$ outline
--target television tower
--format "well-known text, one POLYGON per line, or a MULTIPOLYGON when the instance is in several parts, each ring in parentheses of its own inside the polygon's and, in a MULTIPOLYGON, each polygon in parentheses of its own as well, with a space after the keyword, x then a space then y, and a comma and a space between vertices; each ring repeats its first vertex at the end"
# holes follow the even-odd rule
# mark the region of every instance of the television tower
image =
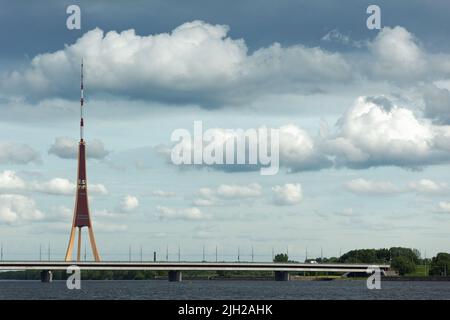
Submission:
POLYGON ((81 82, 80 80, 81 87, 80 110, 80 138, 78 154, 78 169, 77 182, 76 199, 73 219, 69 242, 65 258, 65 261, 71 261, 76 231, 78 228, 77 261, 80 261, 81 246, 82 228, 87 226, 88 230, 88 233, 94 259, 96 262, 100 261, 100 258, 95 241, 89 210, 87 187, 86 162, 86 147, 84 139, 84 99, 83 76, 83 59, 81 65, 81 82))

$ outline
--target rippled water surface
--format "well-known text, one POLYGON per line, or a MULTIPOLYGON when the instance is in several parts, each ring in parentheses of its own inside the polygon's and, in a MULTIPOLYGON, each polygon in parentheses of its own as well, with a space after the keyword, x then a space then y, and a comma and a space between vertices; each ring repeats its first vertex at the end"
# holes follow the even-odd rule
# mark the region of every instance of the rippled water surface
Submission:
POLYGON ((413 282, 400 281, 382 282, 382 290, 368 290, 364 280, 310 281, 294 281, 286 282, 264 281, 205 281, 199 280, 177 283, 164 280, 153 280, 151 281, 82 281, 82 286, 80 290, 68 290, 65 281, 55 281, 51 283, 42 283, 38 281, 0 281, 0 299, 167 299, 171 300, 176 299, 450 299, 450 282, 427 282, 423 281, 413 282))

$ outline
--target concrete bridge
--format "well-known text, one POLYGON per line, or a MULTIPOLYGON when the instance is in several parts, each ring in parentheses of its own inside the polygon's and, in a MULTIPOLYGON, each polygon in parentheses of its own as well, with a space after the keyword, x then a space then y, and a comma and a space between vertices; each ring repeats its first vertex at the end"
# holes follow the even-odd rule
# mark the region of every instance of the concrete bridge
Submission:
MULTIPOLYGON (((48 261, 2 261, 0 264, 0 271, 41 270, 41 281, 46 282, 50 282, 52 278, 52 271, 57 270, 66 270, 70 266, 76 266, 83 270, 131 270, 154 271, 168 271, 168 275, 169 281, 182 281, 182 271, 269 271, 274 272, 275 281, 289 281, 289 272, 319 272, 342 273, 367 273, 374 269, 375 265, 365 264, 348 264, 300 263, 229 262, 218 262, 214 263, 206 262, 103 262, 70 262, 48 261)), ((390 265, 376 265, 377 266, 383 274, 390 269, 390 265)))

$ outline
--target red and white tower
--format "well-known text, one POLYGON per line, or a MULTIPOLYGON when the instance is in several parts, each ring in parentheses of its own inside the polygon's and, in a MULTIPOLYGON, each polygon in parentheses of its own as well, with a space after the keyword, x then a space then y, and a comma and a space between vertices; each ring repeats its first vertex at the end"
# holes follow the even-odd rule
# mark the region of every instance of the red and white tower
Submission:
POLYGON ((66 252, 65 261, 72 261, 72 255, 76 231, 78 229, 77 261, 80 261, 81 244, 82 228, 87 226, 90 243, 95 261, 100 261, 100 257, 97 248, 93 231, 89 210, 87 181, 86 168, 86 145, 84 139, 84 99, 83 76, 83 60, 81 63, 81 87, 80 110, 80 138, 78 154, 78 171, 77 180, 76 199, 73 220, 68 247, 66 252))

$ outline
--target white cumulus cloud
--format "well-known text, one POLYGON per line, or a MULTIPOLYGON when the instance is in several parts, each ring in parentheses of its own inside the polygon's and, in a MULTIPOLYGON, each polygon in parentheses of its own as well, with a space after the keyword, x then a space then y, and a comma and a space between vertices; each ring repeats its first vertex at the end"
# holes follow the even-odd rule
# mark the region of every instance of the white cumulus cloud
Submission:
POLYGON ((354 179, 350 181, 345 184, 346 189, 353 193, 357 194, 378 195, 392 195, 403 191, 389 181, 374 181, 361 178, 357 178, 359 179, 354 179))
POLYGON ((6 170, 0 173, 0 190, 18 190, 25 189, 26 185, 25 181, 16 174, 15 171, 7 170, 6 170))
POLYGON ((280 146, 279 151, 280 161, 281 165, 294 172, 298 171, 319 170, 323 168, 331 167, 333 164, 322 151, 320 145, 321 143, 319 138, 313 138, 309 133, 295 125, 289 124, 279 128, 280 146))
POLYGON ((137 197, 130 195, 126 195, 122 200, 120 204, 120 210, 124 212, 129 212, 135 209, 139 206, 139 201, 137 197))
POLYGON ((40 220, 44 218, 44 213, 37 209, 36 204, 34 200, 28 197, 22 195, 14 194, 0 194, 0 224, 6 224, 10 225, 23 223, 27 221, 40 220))
POLYGON ((271 188, 274 194, 273 199, 273 203, 277 205, 294 205, 300 203, 303 197, 301 184, 297 183, 296 184, 290 183, 282 185, 277 185, 271 188))
MULTIPOLYGON (((0 173, 0 190, 13 191, 21 191, 36 192, 57 195, 75 195, 76 184, 64 178, 53 178, 47 181, 26 181, 19 176, 15 171, 7 170, 0 173)), ((88 187, 90 193, 102 195, 108 194, 108 191, 103 184, 89 184, 88 187)))
POLYGON ((380 31, 374 40, 369 46, 375 58, 375 62, 372 69, 376 76, 386 79, 405 79, 413 77, 421 77, 426 70, 427 62, 425 54, 420 47, 415 36, 402 27, 398 26, 393 28, 385 27, 380 31))
POLYGON ((440 203, 439 201, 438 208, 438 212, 445 213, 450 213, 450 202, 442 201, 440 203))
POLYGON ((428 179, 421 179, 421 180, 413 182, 412 181, 409 185, 410 189, 418 193, 432 194, 436 193, 440 193, 448 191, 448 184, 446 183, 436 182, 432 180, 428 179))
POLYGON ((209 217, 200 210, 196 207, 184 208, 181 209, 177 208, 171 208, 162 206, 158 206, 156 209, 158 217, 163 220, 165 219, 184 220, 203 220, 209 217))
MULTIPOLYGON (((398 105, 390 98, 386 96, 362 96, 357 98, 338 120, 332 130, 322 125, 319 135, 314 136, 296 124, 289 124, 279 127, 279 158, 281 167, 293 172, 345 167, 355 169, 363 169, 372 167, 393 166, 411 169, 420 169, 425 166, 440 164, 450 162, 450 126, 436 124, 429 119, 420 116, 407 107, 398 105)), ((225 149, 228 140, 234 138, 233 134, 226 134, 227 130, 215 128, 214 132, 219 138, 214 137, 213 144, 218 143, 225 149)), ((259 165, 242 168, 242 165, 214 165, 210 168, 232 172, 243 170, 259 170, 259 165)), ((170 148, 160 147, 158 152, 168 159, 170 155, 170 148)), ((192 144, 183 140, 186 146, 182 149, 192 156, 193 152, 192 144)), ((210 192, 213 190, 204 190, 210 192)))
POLYGON ((210 206, 219 204, 224 201, 228 201, 248 199, 252 199, 261 197, 262 193, 262 187, 257 183, 251 183, 247 185, 241 185, 233 184, 235 185, 222 184, 214 188, 205 187, 198 190, 197 194, 198 198, 193 201, 193 204, 197 206, 210 206))
POLYGON ((337 133, 328 137, 325 142, 326 148, 325 152, 334 157, 337 166, 345 166, 353 168, 363 168, 379 166, 397 166, 415 168, 426 165, 450 161, 450 153, 436 143, 443 133, 448 133, 448 128, 435 126, 425 119, 418 118, 412 111, 406 108, 397 106, 385 97, 360 97, 356 101, 339 120, 337 124, 337 133))
MULTIPOLYGON (((57 137, 54 142, 49 149, 48 153, 59 157, 63 159, 77 159, 78 155, 78 141, 74 139, 63 137, 57 137)), ((104 159, 109 153, 109 151, 105 149, 103 142, 97 139, 93 139, 86 142, 86 154, 87 158, 100 159, 104 159)))
POLYGON ((91 92, 104 93, 150 99, 173 103, 194 103, 209 107, 232 101, 248 100, 249 97, 256 97, 263 93, 284 92, 290 88, 310 90, 325 82, 337 82, 350 79, 353 71, 341 54, 328 52, 317 47, 311 48, 300 44, 284 47, 277 43, 257 50, 250 54, 244 39, 233 39, 228 36, 229 27, 225 25, 215 25, 196 20, 182 24, 170 32, 152 35, 137 35, 133 29, 120 32, 112 31, 106 33, 98 28, 88 31, 74 43, 60 50, 35 56, 27 68, 9 73, 1 84, 4 91, 12 94, 26 91, 31 96, 39 99, 51 96, 65 96, 69 91, 72 83, 67 75, 78 74, 81 57, 85 60, 86 85, 91 92))

